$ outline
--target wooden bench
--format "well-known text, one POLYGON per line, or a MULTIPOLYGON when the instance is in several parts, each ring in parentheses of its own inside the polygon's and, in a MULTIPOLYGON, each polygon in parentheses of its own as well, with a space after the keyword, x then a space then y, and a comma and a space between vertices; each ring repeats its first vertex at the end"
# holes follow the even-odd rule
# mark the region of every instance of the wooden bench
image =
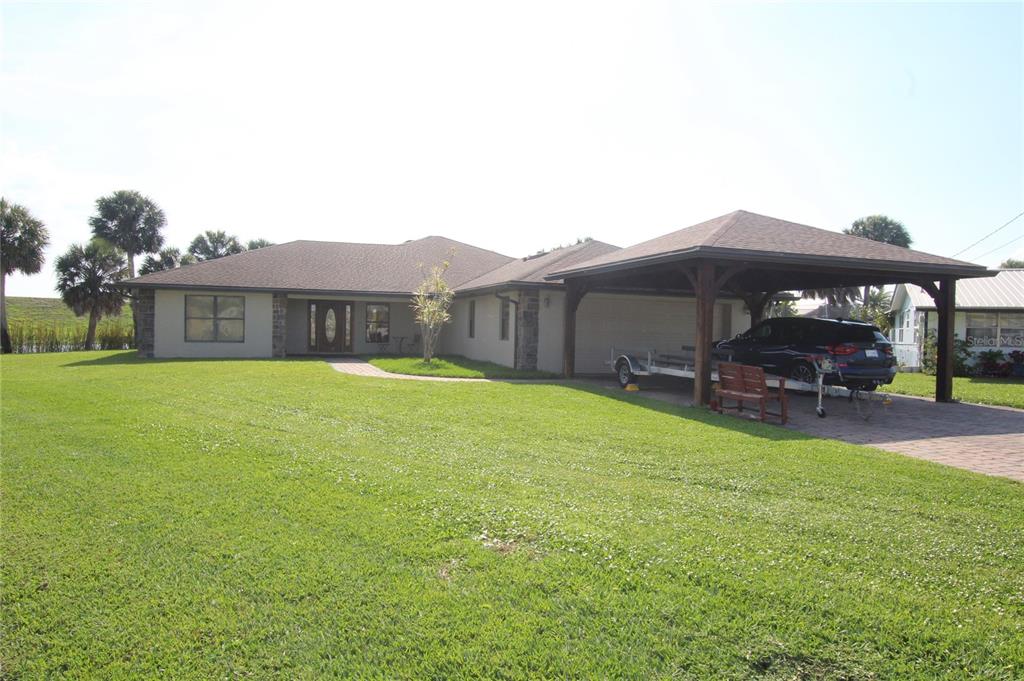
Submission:
POLYGON ((767 415, 780 417, 782 425, 788 421, 788 401, 785 392, 785 378, 778 377, 779 386, 777 393, 771 392, 767 386, 765 373, 763 368, 733 363, 723 362, 718 365, 719 382, 715 389, 716 411, 723 413, 726 408, 723 401, 727 399, 737 402, 736 407, 727 407, 742 413, 744 402, 758 402, 761 422, 765 421, 767 415), (767 412, 768 401, 779 401, 780 412, 767 412))

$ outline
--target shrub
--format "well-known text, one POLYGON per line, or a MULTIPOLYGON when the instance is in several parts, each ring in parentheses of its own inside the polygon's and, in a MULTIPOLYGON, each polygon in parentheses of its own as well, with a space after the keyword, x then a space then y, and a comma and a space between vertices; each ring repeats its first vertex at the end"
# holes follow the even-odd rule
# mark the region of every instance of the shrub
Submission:
MULTIPOLYGON (((972 359, 971 347, 967 341, 959 339, 955 333, 953 343, 954 348, 953 367, 954 375, 962 377, 971 375, 969 365, 972 359)), ((921 367, 923 373, 935 376, 937 363, 937 337, 935 331, 929 331, 924 340, 921 367)))

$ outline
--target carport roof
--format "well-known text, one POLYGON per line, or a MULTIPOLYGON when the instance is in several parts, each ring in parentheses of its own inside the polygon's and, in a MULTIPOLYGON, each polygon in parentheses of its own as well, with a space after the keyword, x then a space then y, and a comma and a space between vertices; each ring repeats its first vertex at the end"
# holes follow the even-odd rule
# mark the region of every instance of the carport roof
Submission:
POLYGON ((561 279, 620 271, 690 259, 708 258, 788 265, 833 266, 849 270, 883 270, 962 277, 992 276, 992 272, 983 266, 749 212, 740 210, 551 273, 547 279, 561 279))

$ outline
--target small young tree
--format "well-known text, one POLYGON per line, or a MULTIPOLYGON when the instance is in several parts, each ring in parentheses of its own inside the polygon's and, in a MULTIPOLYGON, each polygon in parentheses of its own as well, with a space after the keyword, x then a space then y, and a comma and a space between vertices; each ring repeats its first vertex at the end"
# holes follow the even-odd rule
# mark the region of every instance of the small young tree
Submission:
POLYGON ((94 342, 97 323, 102 316, 120 315, 124 302, 124 293, 113 286, 119 281, 125 278, 128 272, 124 255, 109 243, 99 238, 95 238, 86 245, 75 244, 56 261, 56 269, 58 276, 57 288, 63 300, 77 316, 89 315, 85 347, 92 350, 94 342))
POLYGON ((440 265, 432 267, 413 295, 413 306, 416 320, 421 328, 423 351, 423 361, 428 364, 432 361, 437 342, 443 327, 451 318, 449 310, 455 294, 444 277, 450 262, 445 261, 440 265))

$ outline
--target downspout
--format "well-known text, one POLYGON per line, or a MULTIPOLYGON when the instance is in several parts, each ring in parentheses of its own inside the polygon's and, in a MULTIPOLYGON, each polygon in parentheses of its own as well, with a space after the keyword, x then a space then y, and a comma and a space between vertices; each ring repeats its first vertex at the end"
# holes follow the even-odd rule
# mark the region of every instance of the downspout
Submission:
POLYGON ((511 297, 495 292, 495 297, 502 301, 506 301, 515 306, 515 312, 512 319, 515 323, 515 328, 512 334, 513 338, 513 369, 518 369, 518 337, 519 333, 518 316, 518 312, 520 301, 511 297))

